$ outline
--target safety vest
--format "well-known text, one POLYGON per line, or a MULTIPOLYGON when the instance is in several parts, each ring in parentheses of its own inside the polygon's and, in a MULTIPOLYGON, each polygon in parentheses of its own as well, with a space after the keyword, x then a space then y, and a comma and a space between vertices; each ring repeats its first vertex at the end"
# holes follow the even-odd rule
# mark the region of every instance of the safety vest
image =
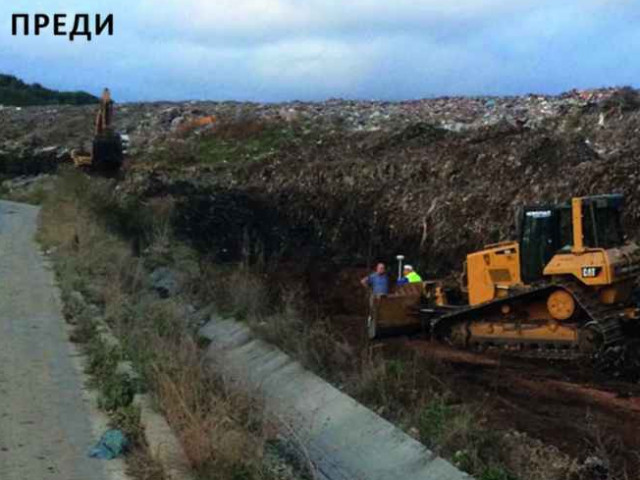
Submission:
POLYGON ((417 274, 414 270, 407 275, 406 276, 407 280, 408 278, 409 283, 417 283, 422 281, 422 279, 419 274, 417 274))

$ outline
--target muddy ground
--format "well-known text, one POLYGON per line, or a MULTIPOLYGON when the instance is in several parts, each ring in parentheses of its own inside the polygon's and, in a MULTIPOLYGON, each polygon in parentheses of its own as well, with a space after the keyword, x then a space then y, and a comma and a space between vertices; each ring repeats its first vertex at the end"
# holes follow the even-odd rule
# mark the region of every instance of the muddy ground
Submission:
POLYGON ((637 479, 640 474, 640 384, 611 377, 598 371, 589 360, 550 360, 539 358, 522 358, 517 355, 532 353, 494 349, 483 352, 463 351, 432 341, 419 332, 385 332, 380 339, 369 343, 364 337, 364 321, 367 309, 367 294, 357 282, 368 271, 363 268, 349 268, 333 274, 329 272, 305 278, 304 274, 295 274, 295 264, 269 276, 274 283, 307 284, 311 288, 308 304, 316 304, 329 321, 333 330, 356 351, 369 351, 368 355, 382 354, 389 359, 407 359, 407 352, 415 352, 437 364, 438 375, 446 381, 457 401, 475 404, 493 430, 523 432, 531 439, 540 440, 544 446, 553 446, 581 463, 590 457, 606 461, 613 476, 604 478, 637 479))
POLYGON ((446 381, 458 401, 474 403, 481 412, 492 429, 505 432, 514 431, 526 433, 528 437, 542 441, 544 445, 557 447, 560 451, 582 461, 591 456, 607 460, 618 478, 638 478, 640 467, 640 384, 609 378, 598 373, 588 362, 519 358, 518 353, 495 350, 484 352, 462 351, 430 340, 420 333, 386 335, 368 345, 362 337, 362 315, 337 315, 331 323, 357 348, 367 348, 388 358, 404 358, 407 351, 413 351, 437 363, 440 374, 446 381))
POLYGON ((409 340, 406 345, 426 355, 445 362, 451 366, 451 380, 458 390, 458 394, 484 400, 491 424, 497 429, 524 432, 577 458, 598 454, 610 460, 619 469, 636 479, 640 466, 640 435, 640 385, 594 377, 594 372, 569 362, 521 360, 493 355, 462 354, 439 345, 417 340, 409 340))

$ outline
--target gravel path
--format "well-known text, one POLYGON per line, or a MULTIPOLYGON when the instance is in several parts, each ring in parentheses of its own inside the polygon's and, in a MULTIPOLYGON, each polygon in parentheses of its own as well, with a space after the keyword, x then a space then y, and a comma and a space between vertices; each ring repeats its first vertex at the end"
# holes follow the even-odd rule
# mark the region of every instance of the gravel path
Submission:
POLYGON ((52 273, 33 239, 35 233, 38 208, 9 202, 0 202, 0 480, 106 480, 125 479, 123 462, 119 459, 109 462, 88 458, 87 453, 106 427, 105 418, 95 410, 92 394, 83 388, 85 380, 78 353, 73 345, 68 342, 68 328, 60 314, 60 302, 52 273))

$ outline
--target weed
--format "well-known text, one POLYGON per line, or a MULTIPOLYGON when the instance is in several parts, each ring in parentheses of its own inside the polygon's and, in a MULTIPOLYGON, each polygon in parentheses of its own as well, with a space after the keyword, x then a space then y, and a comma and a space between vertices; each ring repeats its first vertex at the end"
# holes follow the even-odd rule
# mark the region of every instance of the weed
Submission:
POLYGON ((425 445, 432 447, 438 447, 441 443, 441 441, 448 423, 450 423, 452 415, 452 409, 442 397, 435 397, 429 403, 424 410, 420 413, 419 420, 419 424, 420 438, 425 445))
POLYGON ((286 147, 296 142, 299 135, 298 130, 290 124, 278 122, 265 122, 247 115, 236 119, 219 121, 214 128, 201 135, 194 136, 186 135, 180 135, 166 139, 161 146, 156 148, 147 160, 155 165, 160 164, 168 168, 177 168, 193 165, 204 165, 215 166, 219 165, 244 166, 250 163, 263 161, 273 156, 286 147))
POLYGON ((140 445, 144 443, 144 433, 143 428, 141 425, 141 414, 140 407, 131 403, 114 410, 111 417, 111 423, 112 427, 122 430, 130 441, 135 445, 140 445))
POLYGON ((70 335, 70 340, 75 343, 82 344, 88 344, 96 336, 97 330, 95 323, 88 318, 86 312, 85 312, 73 317, 66 317, 68 322, 72 323, 75 326, 70 335))
MULTIPOLYGON (((189 266, 184 278, 198 278, 199 266, 188 248, 176 248, 170 227, 170 207, 157 204, 137 205, 128 211, 130 203, 116 198, 109 183, 68 172, 60 178, 57 188, 44 204, 40 219, 39 240, 47 249, 55 249, 54 260, 58 278, 68 304, 68 315, 81 329, 76 336, 84 341, 89 360, 87 368, 100 392, 100 406, 111 413, 113 423, 140 440, 139 413, 131 403, 136 389, 128 377, 117 370, 118 363, 125 357, 131 359, 142 373, 144 382, 181 440, 194 468, 202 478, 270 478, 263 464, 264 446, 270 436, 259 401, 238 393, 212 372, 206 371, 198 348, 185 321, 185 305, 179 297, 161 300, 147 287, 148 269, 156 265, 177 263, 189 266), (121 347, 117 348, 102 342, 90 314, 82 303, 75 304, 70 300, 75 289, 89 302, 97 302, 105 318, 120 339, 121 347), (145 259, 135 258, 131 235, 143 242, 145 259)), ((131 466, 140 478, 161 478, 154 463, 142 449, 136 447, 131 466)), ((192 286, 195 297, 201 288, 196 280, 192 286)), ((252 314, 261 308, 257 304, 246 311, 252 314)))
POLYGON ((197 157, 199 161, 213 164, 222 163, 245 163, 249 161, 261 161, 276 153, 287 144, 291 142, 295 136, 295 131, 286 125, 274 123, 267 124, 254 119, 244 119, 240 121, 224 123, 218 126, 214 131, 199 142, 197 157))
POLYGON ((23 188, 13 189, 5 187, 0 187, 0 197, 6 200, 34 205, 42 205, 45 201, 51 190, 50 183, 46 184, 38 184, 23 188))
POLYGON ((478 476, 479 480, 518 480, 508 472, 501 468, 491 467, 482 471, 479 477, 478 476))
POLYGON ((112 374, 101 381, 100 390, 100 395, 98 399, 98 406, 108 412, 114 412, 121 408, 131 405, 135 394, 135 388, 130 379, 127 375, 116 372, 112 372, 112 374))
POLYGON ((164 480, 167 478, 160 463, 154 458, 145 446, 134 446, 129 454, 127 464, 127 471, 131 477, 137 480, 164 480))
POLYGON ((118 348, 113 346, 108 346, 97 337, 93 337, 86 350, 88 354, 89 360, 87 367, 87 373, 95 377, 100 381, 106 378, 114 372, 118 363, 121 359, 122 355, 118 348))

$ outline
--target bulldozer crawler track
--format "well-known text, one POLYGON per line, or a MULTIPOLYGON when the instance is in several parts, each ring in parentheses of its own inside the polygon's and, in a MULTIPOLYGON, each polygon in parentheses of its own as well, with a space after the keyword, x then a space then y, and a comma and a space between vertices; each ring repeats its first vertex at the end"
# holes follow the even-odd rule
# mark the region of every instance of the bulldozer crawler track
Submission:
MULTIPOLYGON (((591 357, 590 356, 581 352, 574 348, 554 348, 532 349, 514 349, 510 348, 490 347, 492 348, 496 348, 496 352, 503 356, 529 360, 549 360, 563 362, 575 362, 587 360, 591 357)), ((487 353, 492 353, 490 349, 487 353)))
MULTIPOLYGON (((579 336, 587 325, 597 331, 602 336, 602 343, 594 352, 594 358, 603 364, 615 363, 620 355, 618 350, 624 350, 625 338, 621 327, 620 318, 624 310, 618 306, 601 304, 596 293, 587 290, 575 280, 561 280, 530 288, 503 298, 443 315, 432 321, 432 331, 439 337, 448 337, 453 327, 460 322, 482 321, 482 311, 495 308, 505 304, 512 304, 521 300, 536 299, 546 296, 554 290, 563 289, 571 294, 580 308, 583 316, 579 326, 579 336)), ((498 348, 506 354, 526 358, 543 358, 553 360, 575 360, 589 358, 590 356, 578 350, 578 343, 559 345, 554 342, 545 343, 544 348, 531 349, 522 347, 523 342, 506 339, 496 344, 494 341, 478 342, 482 346, 489 346, 493 349, 498 348)))
POLYGON ((602 348, 609 348, 623 344, 625 339, 620 322, 620 318, 623 313, 623 309, 613 305, 608 305, 602 304, 594 294, 588 291, 575 281, 563 281, 556 284, 570 293, 574 298, 582 309, 590 318, 589 324, 596 325, 603 337, 602 348))

